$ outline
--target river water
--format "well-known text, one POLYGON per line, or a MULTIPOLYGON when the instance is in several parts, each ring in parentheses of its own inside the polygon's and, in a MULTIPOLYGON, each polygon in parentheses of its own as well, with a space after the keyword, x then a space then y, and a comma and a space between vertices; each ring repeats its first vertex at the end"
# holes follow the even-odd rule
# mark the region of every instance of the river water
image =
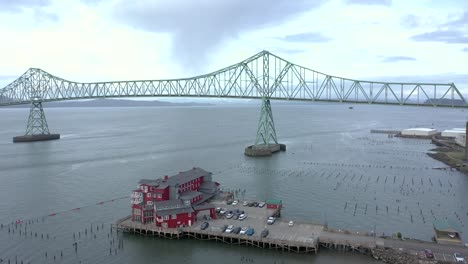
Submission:
POLYGON ((445 166, 425 155, 433 147, 428 140, 392 138, 382 134, 370 134, 370 129, 385 128, 398 129, 419 126, 443 129, 463 126, 467 116, 461 109, 357 105, 350 109, 344 104, 317 104, 279 105, 272 102, 277 132, 281 143, 287 144, 287 151, 267 158, 250 158, 243 155, 244 148, 254 142, 260 105, 229 105, 186 107, 100 108, 47 108, 46 113, 51 131, 60 133, 62 138, 56 141, 21 144, 11 144, 12 137, 24 133, 29 109, 0 108, 0 224, 0 259, 27 263, 55 263, 73 263, 201 263, 220 261, 224 263, 376 263, 373 259, 362 255, 322 251, 317 255, 301 255, 190 240, 173 241, 110 233, 110 224, 130 213, 130 199, 126 198, 141 178, 154 178, 199 166, 214 173, 214 177, 224 188, 246 190, 243 199, 283 199, 283 218, 326 223, 331 227, 369 232, 375 229, 379 235, 399 232, 408 237, 430 240, 433 234, 432 223, 435 219, 448 219, 459 224, 463 231, 463 239, 468 241, 468 204, 468 177, 456 171, 431 169, 445 166), (21 226, 8 224, 19 219, 24 222, 21 226))

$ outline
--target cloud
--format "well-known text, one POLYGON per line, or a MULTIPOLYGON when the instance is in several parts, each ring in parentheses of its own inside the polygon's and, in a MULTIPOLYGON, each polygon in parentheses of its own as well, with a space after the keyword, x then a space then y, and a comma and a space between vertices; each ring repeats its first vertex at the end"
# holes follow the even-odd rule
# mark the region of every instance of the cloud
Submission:
MULTIPOLYGON (((432 31, 419 34, 411 36, 410 39, 416 41, 427 41, 448 43, 453 44, 468 43, 468 35, 467 31, 468 27, 468 11, 465 11, 462 15, 448 22, 441 23, 437 25, 437 29, 432 31)), ((406 17, 407 26, 414 22, 412 26, 418 26, 419 22, 419 18, 415 16, 413 19, 410 15, 406 17)))
POLYGON ((409 14, 402 17, 401 16, 400 23, 401 25, 407 28, 415 28, 421 25, 421 21, 420 17, 417 16, 412 14, 409 14))
POLYGON ((462 49, 462 52, 468 52, 468 47, 466 47, 462 49))
POLYGON ((308 51, 305 49, 287 48, 284 48, 276 47, 269 50, 269 51, 274 54, 279 56, 284 54, 286 55, 290 55, 302 53, 308 51))
POLYGON ((416 58, 412 57, 404 56, 390 56, 382 59, 381 62, 389 63, 393 62, 408 61, 416 61, 416 58))
POLYGON ((349 4, 367 5, 376 5, 391 6, 392 4, 392 0, 347 0, 346 3, 349 4))
POLYGON ((0 12, 8 12, 15 13, 22 12, 24 8, 38 8, 45 7, 50 5, 50 0, 1 0, 0 3, 0 12))
POLYGON ((431 41, 449 43, 468 43, 468 35, 462 32, 463 31, 453 30, 438 30, 436 31, 428 32, 412 36, 410 39, 416 41, 431 41))
POLYGON ((289 42, 327 42, 332 40, 332 39, 319 33, 311 32, 307 32, 309 33, 303 33, 288 35, 278 39, 289 42))
POLYGON ((170 33, 172 37, 172 53, 174 58, 188 68, 195 68, 206 61, 208 54, 212 53, 226 40, 237 38, 243 33, 281 24, 306 12, 321 5, 324 0, 315 1, 301 0, 292 1, 288 0, 279 0, 272 4, 270 0, 258 0, 214 1, 210 0, 190 1, 179 0, 163 1, 140 1, 136 3, 132 1, 119 0, 114 7, 114 18, 123 23, 142 30, 159 33, 170 33))

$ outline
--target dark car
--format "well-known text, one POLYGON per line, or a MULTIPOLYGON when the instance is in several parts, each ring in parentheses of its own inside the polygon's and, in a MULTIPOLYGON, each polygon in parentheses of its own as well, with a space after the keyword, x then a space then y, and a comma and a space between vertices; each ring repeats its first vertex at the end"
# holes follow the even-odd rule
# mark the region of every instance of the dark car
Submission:
POLYGON ((202 223, 200 228, 202 229, 200 230, 204 230, 208 228, 209 224, 208 222, 204 222, 202 223))
POLYGON ((233 218, 234 220, 238 220, 239 218, 239 214, 234 214, 233 218))
POLYGON ((268 229, 264 229, 261 233, 261 237, 267 237, 269 233, 268 229))
POLYGON ((434 258, 433 252, 429 249, 425 249, 424 252, 426 257, 429 258, 434 258))
POLYGON ((249 202, 247 206, 249 207, 253 207, 254 205, 254 203, 253 202, 249 202))
POLYGON ((232 233, 237 234, 239 234, 241 230, 241 227, 237 227, 233 229, 232 233))
POLYGON ((226 204, 229 205, 231 205, 233 202, 233 200, 227 200, 226 204))
POLYGON ((258 202, 254 202, 253 205, 253 207, 258 207, 259 203, 258 202))
POLYGON ((226 228, 227 230, 228 225, 223 225, 221 228, 221 232, 225 232, 226 228))
POLYGON ((253 228, 249 228, 246 233, 248 236, 252 236, 255 232, 253 228))

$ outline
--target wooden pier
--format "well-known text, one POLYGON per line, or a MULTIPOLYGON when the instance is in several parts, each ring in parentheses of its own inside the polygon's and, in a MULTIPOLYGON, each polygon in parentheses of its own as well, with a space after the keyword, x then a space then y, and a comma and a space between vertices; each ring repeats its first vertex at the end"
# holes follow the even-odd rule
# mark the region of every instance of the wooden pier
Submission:
POLYGON ((333 250, 355 252, 371 255, 374 249, 392 249, 396 252, 424 257, 423 250, 429 248, 435 253, 453 254, 454 250, 468 256, 468 247, 442 245, 431 242, 403 240, 370 236, 369 234, 339 230, 328 229, 324 226, 316 223, 295 221, 292 227, 288 225, 289 220, 277 219, 273 225, 266 225, 267 218, 275 213, 275 210, 263 208, 235 206, 214 202, 215 206, 225 208, 229 210, 237 209, 244 210, 248 215, 247 219, 242 221, 220 217, 219 219, 199 220, 189 227, 177 228, 164 228, 155 226, 154 223, 143 224, 131 221, 131 217, 126 217, 117 221, 113 227, 116 231, 175 240, 180 239, 191 239, 211 241, 220 243, 240 245, 258 248, 271 249, 295 253, 318 253, 319 247, 333 250), (222 232, 221 226, 230 225, 254 228, 255 234, 251 236, 222 232), (260 235, 261 231, 266 228, 269 230, 269 235, 263 239, 260 235), (205 221, 209 223, 209 227, 202 231, 200 226, 205 221))

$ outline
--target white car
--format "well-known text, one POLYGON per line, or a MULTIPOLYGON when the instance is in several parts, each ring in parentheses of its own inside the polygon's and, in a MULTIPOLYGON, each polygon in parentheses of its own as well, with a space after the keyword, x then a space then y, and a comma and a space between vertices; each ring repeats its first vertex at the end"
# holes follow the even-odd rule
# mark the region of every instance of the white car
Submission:
POLYGON ((455 254, 454 252, 454 257, 457 263, 458 262, 464 263, 465 261, 464 257, 459 253, 457 251, 455 254))
POLYGON ((258 205, 258 207, 263 208, 265 206, 265 202, 260 202, 258 205))
POLYGON ((232 225, 230 225, 226 228, 225 233, 232 233, 232 232, 235 227, 232 225))
POLYGON ((232 213, 228 213, 226 216, 227 219, 229 219, 233 217, 233 214, 232 213))
POLYGON ((246 233, 248 229, 248 227, 242 227, 241 231, 240 232, 241 235, 247 234, 246 233))
POLYGON ((233 206, 234 204, 234 206, 238 204, 238 200, 234 200, 232 203, 233 206))
POLYGON ((275 217, 269 217, 267 221, 268 226, 269 225, 272 225, 274 223, 276 219, 275 217))
POLYGON ((291 227, 295 226, 294 225, 294 222, 293 221, 289 221, 288 225, 291 227))
POLYGON ((247 206, 249 202, 248 201, 244 201, 242 205, 245 206, 247 206))
POLYGON ((220 211, 220 214, 223 215, 226 213, 226 209, 222 208, 220 211))
POLYGON ((241 220, 241 221, 247 218, 247 215, 246 214, 242 214, 239 216, 239 220, 241 220))

